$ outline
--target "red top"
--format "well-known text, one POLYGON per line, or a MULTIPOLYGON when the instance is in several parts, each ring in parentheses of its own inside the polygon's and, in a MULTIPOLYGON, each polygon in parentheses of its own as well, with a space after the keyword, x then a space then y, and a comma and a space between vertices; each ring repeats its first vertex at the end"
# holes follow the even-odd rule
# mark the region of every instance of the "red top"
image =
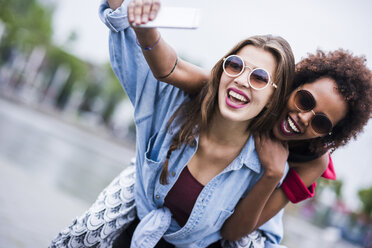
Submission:
MULTIPOLYGON (((288 198, 292 203, 297 203, 304 200, 308 198, 312 198, 315 194, 315 189, 317 185, 315 181, 310 187, 306 187, 306 186, 302 181, 295 170, 290 169, 286 177, 281 186, 282 189, 288 198)), ((333 162, 329 153, 329 163, 327 168, 321 176, 327 179, 334 180, 336 179, 336 174, 333 166, 333 162)))
POLYGON ((327 178, 325 179, 335 180, 336 178, 336 174, 333 166, 333 162, 329 153, 329 163, 327 169, 325 171, 322 175, 322 177, 327 178))
POLYGON ((181 173, 178 179, 165 198, 164 205, 169 208, 174 218, 181 227, 185 225, 190 215, 198 196, 202 190, 204 186, 193 177, 189 171, 187 165, 181 173))

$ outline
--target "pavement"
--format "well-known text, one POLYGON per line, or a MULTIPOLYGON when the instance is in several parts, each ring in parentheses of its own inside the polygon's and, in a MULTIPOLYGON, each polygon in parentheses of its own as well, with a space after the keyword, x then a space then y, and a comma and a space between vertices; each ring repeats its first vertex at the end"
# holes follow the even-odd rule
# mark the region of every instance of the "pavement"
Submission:
POLYGON ((8 161, 0 158, 0 200, 1 204, 0 211, 0 248, 34 248, 47 247, 49 243, 59 232, 63 228, 68 226, 74 218, 88 208, 89 204, 81 200, 49 186, 44 182, 38 181, 38 178, 31 176, 22 169, 8 161))

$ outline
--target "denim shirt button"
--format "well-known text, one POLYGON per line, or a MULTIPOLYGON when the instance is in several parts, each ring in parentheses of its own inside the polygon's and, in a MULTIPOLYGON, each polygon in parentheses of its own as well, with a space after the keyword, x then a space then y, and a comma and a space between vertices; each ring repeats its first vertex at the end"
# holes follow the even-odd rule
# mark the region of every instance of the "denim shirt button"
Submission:
POLYGON ((171 174, 172 176, 173 177, 177 174, 173 171, 171 174))
POLYGON ((156 199, 158 199, 159 201, 160 197, 159 195, 158 195, 156 195, 156 199))
POLYGON ((193 140, 190 145, 191 147, 195 147, 196 145, 196 140, 193 140))

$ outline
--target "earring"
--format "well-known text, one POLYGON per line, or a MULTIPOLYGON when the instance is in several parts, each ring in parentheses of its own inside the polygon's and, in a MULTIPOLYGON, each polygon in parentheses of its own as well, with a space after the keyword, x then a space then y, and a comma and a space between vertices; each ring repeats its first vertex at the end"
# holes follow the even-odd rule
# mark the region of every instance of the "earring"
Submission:
POLYGON ((328 135, 332 135, 332 132, 329 132, 328 135))

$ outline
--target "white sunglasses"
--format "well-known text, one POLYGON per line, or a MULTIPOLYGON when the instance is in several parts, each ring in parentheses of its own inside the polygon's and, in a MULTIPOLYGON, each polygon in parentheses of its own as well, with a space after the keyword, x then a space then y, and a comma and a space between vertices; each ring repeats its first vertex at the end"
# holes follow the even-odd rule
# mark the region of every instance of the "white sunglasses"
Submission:
POLYGON ((223 65, 223 69, 226 74, 231 77, 237 77, 243 73, 245 69, 245 68, 249 68, 250 72, 248 76, 248 82, 251 87, 256 90, 262 90, 266 88, 267 86, 271 85, 275 88, 277 88, 277 85, 275 83, 271 82, 271 78, 269 73, 265 69, 261 68, 256 68, 252 69, 249 65, 245 65, 244 61, 240 56, 236 55, 231 55, 226 58, 222 59, 224 60, 223 65))

